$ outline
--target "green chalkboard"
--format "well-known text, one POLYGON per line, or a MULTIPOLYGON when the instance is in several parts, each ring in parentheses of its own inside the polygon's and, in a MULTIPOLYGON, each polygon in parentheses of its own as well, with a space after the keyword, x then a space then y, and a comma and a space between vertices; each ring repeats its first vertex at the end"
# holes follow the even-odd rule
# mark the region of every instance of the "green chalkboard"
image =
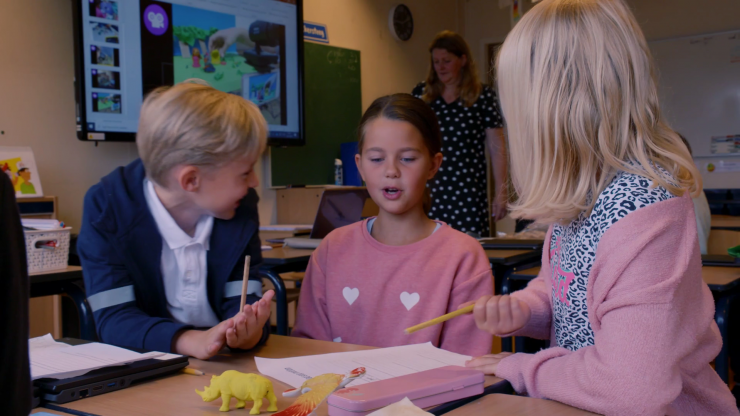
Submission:
POLYGON ((306 145, 299 148, 271 148, 271 172, 272 186, 299 185, 317 185, 334 184, 334 159, 340 158, 340 143, 356 141, 357 127, 362 114, 361 91, 360 51, 304 42, 305 117, 306 145))

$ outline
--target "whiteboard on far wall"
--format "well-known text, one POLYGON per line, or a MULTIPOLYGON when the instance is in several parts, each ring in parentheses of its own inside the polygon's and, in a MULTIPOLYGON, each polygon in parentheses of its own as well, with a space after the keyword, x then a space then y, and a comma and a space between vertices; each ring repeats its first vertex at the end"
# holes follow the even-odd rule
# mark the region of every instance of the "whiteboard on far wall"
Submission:
POLYGON ((695 160, 703 175, 706 188, 740 188, 740 171, 715 171, 711 167, 723 161, 727 163, 740 160, 740 144, 736 150, 723 139, 729 136, 740 136, 740 30, 720 33, 655 41, 648 43, 658 69, 659 92, 662 111, 672 128, 687 138, 692 148, 695 160))

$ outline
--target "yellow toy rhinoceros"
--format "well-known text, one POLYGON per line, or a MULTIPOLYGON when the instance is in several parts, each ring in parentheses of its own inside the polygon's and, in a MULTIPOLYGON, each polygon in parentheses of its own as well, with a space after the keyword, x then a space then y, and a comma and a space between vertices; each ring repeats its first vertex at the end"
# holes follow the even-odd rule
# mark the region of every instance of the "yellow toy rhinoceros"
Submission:
POLYGON ((202 397, 203 401, 210 402, 221 396, 222 404, 219 410, 225 412, 230 410, 229 406, 231 397, 237 398, 237 404, 236 408, 244 408, 246 405, 245 401, 253 401, 254 403, 250 413, 252 415, 259 415, 262 404, 262 399, 266 397, 270 404, 266 411, 273 412, 277 411, 277 399, 274 393, 272 383, 265 377, 255 374, 247 374, 232 370, 224 371, 220 376, 212 376, 210 386, 205 386, 203 392, 196 390, 196 393, 202 397))

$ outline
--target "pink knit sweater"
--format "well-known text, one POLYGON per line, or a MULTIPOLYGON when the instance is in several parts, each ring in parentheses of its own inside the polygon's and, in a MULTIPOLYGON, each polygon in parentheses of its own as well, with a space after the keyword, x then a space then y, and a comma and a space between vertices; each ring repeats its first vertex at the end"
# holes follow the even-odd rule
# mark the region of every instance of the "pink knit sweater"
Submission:
POLYGON ((405 334, 404 329, 457 309, 460 304, 493 292, 493 280, 489 262, 481 245, 474 239, 444 224, 430 236, 418 242, 403 246, 389 246, 380 243, 368 233, 366 220, 335 230, 327 236, 312 256, 303 283, 293 336, 363 345, 386 347, 428 342, 446 350, 468 355, 480 355, 490 353, 493 336, 477 329, 471 314, 410 334, 405 334))
MULTIPOLYGON (((525 392, 533 397, 551 399, 594 412, 612 415, 738 415, 735 401, 728 388, 709 365, 721 348, 721 338, 713 317, 715 309, 711 292, 701 277, 701 261, 692 201, 686 196, 662 201, 630 213, 607 230, 601 239, 587 285, 588 318, 594 332, 594 344, 572 352, 564 348, 554 347, 532 354, 515 354, 501 361, 496 374, 510 381, 517 392, 525 392)), ((531 319, 525 327, 513 334, 554 340, 552 320, 552 289, 549 244, 545 245, 541 273, 526 288, 512 295, 528 304, 532 312, 531 319)), ((545 241, 550 241, 551 229, 545 241)))

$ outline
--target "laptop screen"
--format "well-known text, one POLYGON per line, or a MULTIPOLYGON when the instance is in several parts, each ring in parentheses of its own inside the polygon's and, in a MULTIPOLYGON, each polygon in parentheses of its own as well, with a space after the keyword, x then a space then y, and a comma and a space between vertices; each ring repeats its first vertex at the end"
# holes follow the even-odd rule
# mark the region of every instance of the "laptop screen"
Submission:
POLYGON ((315 239, 323 238, 335 229, 347 225, 357 222, 361 219, 364 205, 368 195, 366 189, 328 189, 323 192, 310 238, 315 239))

